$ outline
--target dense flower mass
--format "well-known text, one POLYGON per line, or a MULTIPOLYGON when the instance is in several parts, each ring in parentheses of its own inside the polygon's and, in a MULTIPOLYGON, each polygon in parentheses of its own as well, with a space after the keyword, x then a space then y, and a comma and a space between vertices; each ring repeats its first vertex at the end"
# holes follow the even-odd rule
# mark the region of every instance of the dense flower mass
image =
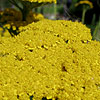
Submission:
POLYGON ((1 37, 0 38, 0 100, 43 100, 43 98, 46 100, 48 99, 53 100, 100 100, 100 60, 99 62, 100 56, 100 42, 94 41, 91 40, 91 38, 90 29, 86 28, 86 26, 81 24, 82 23, 67 21, 60 20, 58 21, 54 21, 45 19, 35 23, 29 24, 29 25, 23 28, 19 28, 21 33, 14 38, 10 37, 9 38, 1 37))

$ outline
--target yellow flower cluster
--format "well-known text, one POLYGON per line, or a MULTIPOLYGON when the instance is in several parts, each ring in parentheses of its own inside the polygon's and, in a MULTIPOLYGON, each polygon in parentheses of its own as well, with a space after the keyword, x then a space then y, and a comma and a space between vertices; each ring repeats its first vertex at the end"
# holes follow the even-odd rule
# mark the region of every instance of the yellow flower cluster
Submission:
POLYGON ((20 29, 21 33, 14 38, 10 37, 9 38, 1 37, 0 38, 0 100, 43 100, 43 98, 47 100, 47 99, 56 100, 100 100, 100 60, 100 42, 94 41, 91 40, 91 38, 90 29, 86 28, 86 26, 81 24, 82 23, 61 20, 55 21, 45 19, 35 23, 29 24, 29 25, 25 27, 20 29))
POLYGON ((23 26, 25 26, 33 22, 36 22, 43 19, 45 17, 41 14, 30 12, 28 16, 27 17, 26 21, 22 21, 22 17, 21 12, 16 10, 12 8, 8 8, 6 9, 2 12, 0 14, 1 16, 0 23, 5 23, 4 28, 8 27, 6 28, 10 29, 15 30, 20 27, 23 26))
POLYGON ((3 32, 3 29, 4 28, 0 27, 0 33, 3 32))
POLYGON ((56 3, 56 0, 19 0, 21 1, 25 1, 32 2, 36 2, 40 3, 44 2, 45 4, 45 2, 52 3, 54 3, 52 2, 56 3))
POLYGON ((83 1, 79 1, 75 6, 79 6, 81 4, 86 4, 90 6, 90 8, 93 8, 93 6, 92 2, 91 2, 87 0, 81 0, 83 1))
MULTIPOLYGON (((34 24, 35 23, 30 24, 27 26, 22 28, 22 30, 20 27, 20 32, 24 30, 25 32, 25 30, 27 31, 31 31, 29 30, 33 31, 33 29, 36 30, 36 31, 41 29, 42 30, 48 31, 49 33, 49 31, 53 33, 54 33, 54 35, 59 37, 59 36, 65 40, 78 40, 76 41, 80 40, 87 41, 87 40, 91 40, 92 38, 90 34, 90 29, 86 29, 86 26, 84 25, 80 22, 80 23, 76 21, 75 23, 74 21, 74 25, 72 21, 68 21, 58 20, 54 21, 46 19, 42 20, 40 20, 40 21, 34 24)), ((24 32, 22 33, 23 35, 24 37, 24 32)))
POLYGON ((1 26, 0 29, 0 36, 4 36, 9 37, 10 35, 8 31, 9 30, 4 30, 1 26))

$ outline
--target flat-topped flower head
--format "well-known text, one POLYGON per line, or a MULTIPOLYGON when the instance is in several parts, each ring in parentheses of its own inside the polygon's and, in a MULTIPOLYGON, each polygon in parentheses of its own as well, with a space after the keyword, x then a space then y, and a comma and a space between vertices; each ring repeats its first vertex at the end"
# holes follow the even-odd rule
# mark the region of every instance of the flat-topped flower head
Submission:
POLYGON ((88 6, 91 8, 93 8, 93 6, 92 2, 91 2, 87 0, 83 0, 79 2, 75 5, 76 7, 82 4, 90 5, 88 6))
POLYGON ((86 26, 81 23, 69 21, 59 20, 49 20, 45 19, 35 23, 33 23, 26 26, 21 29, 21 33, 14 38, 10 37, 11 38, 0 37, 0 100, 100 100, 100 42, 94 41, 91 40, 91 35, 90 30, 86 26), (33 99, 28 99, 31 98, 33 99))

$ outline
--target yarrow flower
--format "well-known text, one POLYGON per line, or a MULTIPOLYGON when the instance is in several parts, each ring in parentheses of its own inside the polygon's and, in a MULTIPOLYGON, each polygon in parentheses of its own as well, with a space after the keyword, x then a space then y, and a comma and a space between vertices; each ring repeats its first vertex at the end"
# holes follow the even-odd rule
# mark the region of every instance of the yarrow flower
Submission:
POLYGON ((82 4, 86 4, 90 6, 90 8, 93 8, 93 3, 87 0, 81 0, 83 1, 79 1, 79 2, 75 4, 76 7, 82 4))
POLYGON ((62 20, 51 20, 43 19, 43 20, 36 22, 38 23, 33 23, 26 26, 21 29, 20 30, 21 33, 14 38, 10 37, 11 38, 0 37, 0 100, 29 100, 30 98, 34 100, 41 100, 45 99, 45 100, 49 99, 56 100, 91 100, 100 99, 100 60, 100 42, 94 41, 90 39, 92 39, 90 31, 86 26, 81 23, 77 22, 68 21, 62 20))
POLYGON ((42 3, 43 2, 54 3, 52 2, 56 3, 56 0, 21 0, 19 1, 24 1, 33 2, 37 2, 42 3))

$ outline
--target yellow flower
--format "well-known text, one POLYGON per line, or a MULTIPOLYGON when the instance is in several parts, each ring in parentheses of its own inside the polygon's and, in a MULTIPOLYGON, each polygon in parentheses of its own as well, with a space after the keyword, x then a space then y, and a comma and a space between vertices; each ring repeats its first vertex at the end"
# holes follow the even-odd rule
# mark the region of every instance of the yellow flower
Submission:
POLYGON ((43 2, 54 3, 52 2, 56 3, 56 0, 21 0, 23 1, 36 2, 42 3, 43 2))
POLYGON ((76 7, 80 5, 81 4, 86 4, 90 6, 90 8, 93 8, 93 3, 87 0, 83 0, 85 1, 81 1, 79 2, 75 5, 76 7))
POLYGON ((6 24, 2 27, 9 29, 11 28, 10 24, 6 24))
POLYGON ((16 26, 12 26, 12 29, 15 30, 16 30, 16 26))
POLYGON ((55 100, 90 100, 100 100, 100 46, 100 42, 94 41, 90 39, 92 39, 90 31, 86 26, 81 23, 77 22, 68 21, 62 20, 50 20, 44 19, 40 21, 39 22, 30 24, 20 29, 21 33, 14 38, 10 37, 11 38, 0 37, 0 100, 18 100, 16 99, 23 100, 29 100, 30 98, 34 100, 41 100, 44 98, 55 100), (52 46, 55 45, 56 43, 56 46, 52 46))

